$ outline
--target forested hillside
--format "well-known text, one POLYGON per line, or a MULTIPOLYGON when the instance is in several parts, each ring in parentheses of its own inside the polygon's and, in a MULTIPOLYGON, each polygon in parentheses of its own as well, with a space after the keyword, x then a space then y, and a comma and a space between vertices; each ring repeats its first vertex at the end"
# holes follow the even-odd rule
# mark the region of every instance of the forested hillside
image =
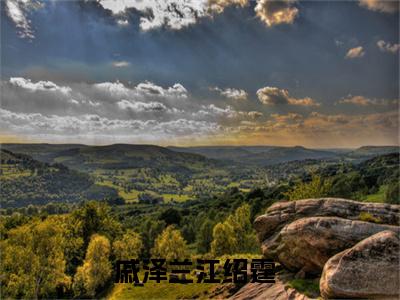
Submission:
POLYGON ((30 204, 37 205, 43 205, 50 202, 57 202, 68 203, 82 201, 86 199, 99 199, 99 200, 117 195, 115 190, 105 187, 96 186, 88 174, 72 170, 62 164, 58 163, 53 164, 43 163, 33 159, 29 155, 18 154, 2 149, 0 156, 1 161, 0 178, 1 182, 0 197, 0 203, 3 208, 12 207, 22 207, 30 204))

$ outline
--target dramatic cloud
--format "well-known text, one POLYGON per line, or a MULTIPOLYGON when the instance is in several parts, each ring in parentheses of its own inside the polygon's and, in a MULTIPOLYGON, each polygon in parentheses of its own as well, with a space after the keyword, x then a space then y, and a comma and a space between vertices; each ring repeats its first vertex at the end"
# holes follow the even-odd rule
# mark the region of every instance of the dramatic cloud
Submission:
POLYGON ((294 0, 284 0, 280 1, 262 0, 258 0, 255 9, 256 15, 269 27, 281 24, 292 24, 298 14, 298 9, 293 5, 298 1, 294 0))
MULTIPOLYGON (((188 26, 197 23, 198 18, 212 18, 214 14, 220 14, 229 6, 245 7, 251 2, 248 0, 148 0, 144 1, 138 0, 123 0, 119 1, 109 0, 99 0, 99 2, 105 9, 110 10, 117 19, 117 24, 124 26, 128 24, 125 14, 130 9, 134 9, 141 14, 140 21, 140 28, 145 31, 164 27, 175 30, 179 30, 188 26)), ((257 0, 255 8, 256 16, 260 18, 268 27, 281 24, 292 24, 298 14, 298 10, 294 5, 298 0, 283 0, 279 1, 263 0, 257 0)))
POLYGON ((359 58, 363 57, 365 54, 365 52, 362 46, 358 46, 360 47, 354 47, 356 48, 349 49, 345 57, 346 58, 348 59, 359 58))
POLYGON ((40 8, 42 4, 40 2, 31 0, 5 0, 5 6, 8 17, 12 20, 18 30, 18 35, 22 38, 34 39, 34 33, 31 26, 30 21, 27 16, 28 12, 34 9, 40 8))
POLYGON ((386 13, 394 13, 398 11, 399 9, 399 2, 395 0, 396 1, 388 0, 360 0, 360 6, 364 7, 370 10, 375 11, 386 13))
MULTIPOLYGON (((139 15, 140 29, 146 31, 162 28, 177 30, 184 28, 197 23, 200 18, 211 18, 216 14, 221 14, 228 6, 244 7, 250 4, 250 0, 140 0, 98 0, 98 3, 105 9, 110 11, 115 19, 116 25, 124 27, 129 25, 129 15, 133 13, 139 15)), ((263 0, 257 0, 255 8, 256 16, 262 20, 269 27, 281 24, 292 24, 298 14, 298 10, 294 5, 297 0, 283 0, 279 1, 263 0)), ((36 9, 43 7, 47 5, 46 1, 38 0, 6 0, 5 4, 7 15, 13 22, 18 30, 18 35, 22 38, 34 39, 34 32, 28 15, 36 9)), ((51 5, 58 5, 57 1, 52 1, 51 5)))
POLYGON ((114 15, 123 16, 123 13, 128 9, 133 8, 143 14, 140 18, 140 28, 145 31, 162 27, 164 26, 168 28, 178 30, 195 23, 199 17, 203 17, 207 15, 207 0, 186 0, 182 1, 174 0, 148 0, 144 1, 136 0, 124 0, 120 1, 106 0, 100 0, 99 3, 106 9, 111 10, 114 15))
POLYGON ((290 96, 288 91, 284 89, 280 89, 276 87, 264 87, 256 91, 257 96, 260 102, 267 105, 286 105, 309 106, 320 106, 320 104, 316 102, 311 98, 308 97, 304 98, 299 98, 299 99, 291 97, 290 96))
POLYGON ((248 95, 246 91, 242 89, 228 88, 223 89, 216 87, 212 87, 214 88, 209 88, 213 91, 216 91, 221 95, 227 98, 237 100, 247 100, 248 95))
POLYGON ((400 49, 400 44, 392 44, 383 40, 379 40, 377 43, 378 48, 383 52, 389 52, 393 54, 396 54, 400 49))
POLYGON ((130 64, 129 62, 125 61, 115 61, 113 62, 112 63, 113 67, 120 68, 124 67, 128 67, 130 64))
POLYGON ((352 96, 350 95, 349 97, 342 99, 337 102, 340 104, 351 104, 361 106, 380 105, 385 106, 398 103, 398 101, 397 100, 377 99, 371 99, 361 96, 352 96))

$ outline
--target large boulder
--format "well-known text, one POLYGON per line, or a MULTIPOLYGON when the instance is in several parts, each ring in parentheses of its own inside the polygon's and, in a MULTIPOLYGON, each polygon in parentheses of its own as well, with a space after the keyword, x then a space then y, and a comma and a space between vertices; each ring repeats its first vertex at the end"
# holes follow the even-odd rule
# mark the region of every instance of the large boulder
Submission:
POLYGON ((255 220, 254 225, 260 241, 262 242, 285 226, 287 224, 299 219, 307 217, 326 216, 330 216, 343 218, 351 220, 359 220, 362 213, 370 215, 378 220, 383 224, 394 225, 399 225, 400 221, 400 206, 380 203, 366 203, 337 198, 321 198, 317 199, 309 199, 297 201, 283 202, 276 203, 267 209, 266 214, 260 216, 255 220))
POLYGON ((262 251, 265 257, 277 261, 287 269, 296 272, 300 270, 304 273, 320 274, 326 262, 331 257, 339 252, 351 247, 360 241, 379 232, 387 230, 391 230, 395 232, 399 232, 399 227, 390 225, 378 224, 360 221, 356 221, 335 217, 311 217, 297 220, 284 226, 281 230, 267 239, 262 244, 262 251))
POLYGON ((380 299, 400 299, 399 257, 400 245, 399 234, 392 231, 383 231, 363 240, 351 248, 337 254, 328 260, 324 267, 322 276, 320 282, 320 289, 321 293, 324 298, 357 298, 380 299))

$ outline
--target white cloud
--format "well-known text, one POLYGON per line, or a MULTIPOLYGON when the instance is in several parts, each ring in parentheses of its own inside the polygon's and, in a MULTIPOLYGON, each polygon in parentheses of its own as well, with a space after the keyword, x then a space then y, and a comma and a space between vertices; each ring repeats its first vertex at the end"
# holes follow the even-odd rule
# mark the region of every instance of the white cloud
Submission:
POLYGON ((321 106, 316 101, 309 97, 301 98, 296 98, 290 97, 289 92, 284 89, 280 89, 276 87, 264 87, 256 91, 256 93, 260 102, 266 105, 286 105, 309 106, 321 106))
POLYGON ((146 82, 140 83, 135 87, 135 90, 140 93, 150 95, 169 98, 184 99, 188 97, 188 93, 185 87, 179 83, 175 83, 173 86, 169 87, 166 89, 151 82, 147 81, 146 82))
POLYGON ((365 54, 365 52, 362 46, 360 46, 353 48, 349 49, 345 57, 346 58, 348 59, 359 58, 363 57, 365 54))
POLYGON ((40 113, 18 113, 0 108, 0 124, 2 128, 6 128, 16 134, 28 134, 33 138, 36 136, 53 136, 60 139, 64 139, 69 136, 74 137, 81 134, 84 138, 100 136, 105 140, 121 137, 135 138, 152 142, 159 142, 165 139, 184 137, 192 137, 215 134, 221 130, 221 126, 214 122, 200 121, 184 119, 171 120, 167 121, 149 120, 131 120, 111 119, 94 114, 86 114, 78 116, 44 115, 40 113))
POLYGON ((30 0, 6 0, 5 3, 6 11, 8 16, 13 22, 18 30, 18 35, 22 38, 34 39, 34 33, 31 27, 31 22, 27 17, 27 13, 31 10, 35 8, 40 7, 38 2, 30 0))
POLYGON ((227 98, 235 100, 247 100, 248 95, 246 91, 242 89, 228 88, 222 89, 218 87, 214 87, 209 90, 216 91, 221 95, 227 98))
POLYGON ((99 2, 105 9, 109 10, 114 14, 119 14, 123 13, 127 9, 131 8, 135 8, 138 1, 134 0, 100 0, 99 2))
POLYGON ((129 109, 135 112, 163 112, 168 110, 168 108, 163 104, 159 102, 147 102, 149 103, 143 102, 123 100, 117 102, 118 107, 122 109, 129 109))
POLYGON ((297 16, 299 11, 294 5, 298 1, 294 0, 283 0, 279 1, 263 0, 258 0, 255 9, 256 15, 269 27, 281 24, 292 24, 297 16))
POLYGON ((370 10, 375 11, 386 13, 394 13, 398 11, 399 9, 399 3, 398 1, 384 0, 360 0, 359 2, 360 6, 364 7, 370 10))
POLYGON ((211 105, 202 105, 200 110, 192 114, 193 116, 200 117, 208 116, 215 117, 223 117, 232 118, 237 116, 237 112, 234 110, 232 106, 228 106, 224 108, 221 108, 213 104, 209 104, 211 105))
POLYGON ((122 83, 118 81, 114 82, 105 82, 93 84, 95 88, 101 91, 106 92, 115 97, 127 97, 129 93, 130 90, 126 87, 125 87, 123 83, 122 83))
POLYGON ((112 66, 118 68, 126 67, 130 66, 130 63, 126 61, 114 61, 113 63, 112 61, 112 66))
POLYGON ((175 0, 148 0, 144 1, 138 0, 123 0, 119 1, 107 0, 100 0, 99 3, 106 9, 111 10, 113 14, 121 16, 128 9, 133 8, 142 13, 140 20, 140 28, 145 31, 159 28, 164 26, 168 28, 178 30, 188 26, 197 22, 197 19, 201 17, 207 16, 207 0, 185 0, 181 1, 175 0))
POLYGON ((20 77, 12 77, 9 81, 12 85, 25 89, 32 91, 49 91, 56 92, 58 91, 66 95, 70 93, 71 92, 71 88, 70 87, 60 86, 50 81, 39 81, 35 83, 30 80, 31 79, 27 79, 20 77))
POLYGON ((379 40, 377 43, 378 48, 383 52, 389 52, 393 54, 396 54, 400 49, 400 44, 392 44, 383 40, 379 40))
POLYGON ((349 95, 349 96, 338 101, 339 104, 351 104, 359 106, 365 106, 378 105, 385 106, 395 104, 399 102, 397 100, 379 99, 372 99, 361 96, 353 96, 349 95))
POLYGON ((168 137, 177 138, 184 134, 189 138, 207 133, 212 134, 225 128, 227 124, 237 124, 241 121, 260 119, 262 113, 254 111, 250 112, 238 111, 232 106, 221 107, 214 104, 199 103, 193 98, 182 84, 177 83, 166 88, 147 81, 134 85, 126 85, 121 82, 81 83, 71 83, 66 87, 53 82, 43 81, 33 82, 29 79, 21 78, 13 78, 9 81, 1 83, 3 96, 1 121, 0 125, 12 134, 33 136, 50 135, 61 140, 66 136, 81 135, 94 137, 105 137, 107 141, 111 136, 120 142, 123 136, 134 136, 140 139, 147 139, 152 142, 161 142, 157 139, 168 137))

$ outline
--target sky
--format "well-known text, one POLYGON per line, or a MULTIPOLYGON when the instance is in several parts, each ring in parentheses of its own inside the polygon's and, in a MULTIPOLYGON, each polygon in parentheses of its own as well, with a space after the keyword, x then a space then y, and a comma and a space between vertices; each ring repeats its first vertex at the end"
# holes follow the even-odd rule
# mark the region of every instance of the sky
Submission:
POLYGON ((194 0, 100 0, 96 1, 28 0, 3 0, 1 4, 1 69, 0 142, 33 142, 103 144, 120 143, 194 146, 199 145, 300 145, 317 148, 358 147, 364 145, 399 145, 399 2, 374 0, 346 1, 194 0))

